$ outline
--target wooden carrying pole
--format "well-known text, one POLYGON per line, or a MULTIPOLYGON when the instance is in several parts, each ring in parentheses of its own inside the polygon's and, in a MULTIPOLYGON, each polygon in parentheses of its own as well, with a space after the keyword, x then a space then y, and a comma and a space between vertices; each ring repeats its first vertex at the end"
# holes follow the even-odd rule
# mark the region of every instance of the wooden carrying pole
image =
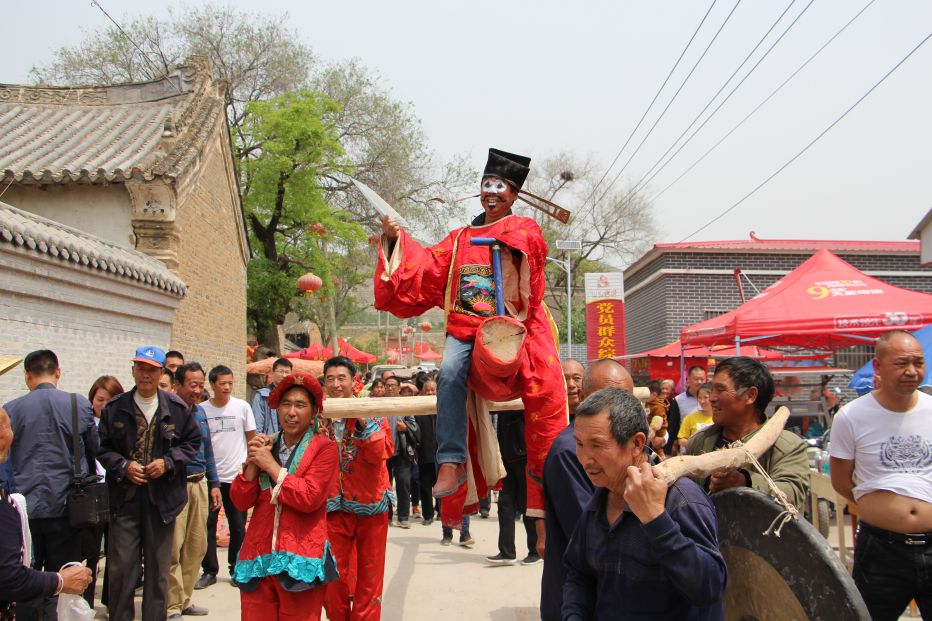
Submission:
MULTIPOLYGON (((412 396, 410 397, 392 397, 349 399, 325 399, 323 417, 334 419, 353 418, 367 418, 397 416, 411 416, 436 415, 436 396, 412 396)), ((490 402, 490 411, 523 410, 524 406, 520 398, 506 402, 490 402)), ((635 396, 644 401, 650 396, 647 388, 640 387, 634 389, 635 396)))

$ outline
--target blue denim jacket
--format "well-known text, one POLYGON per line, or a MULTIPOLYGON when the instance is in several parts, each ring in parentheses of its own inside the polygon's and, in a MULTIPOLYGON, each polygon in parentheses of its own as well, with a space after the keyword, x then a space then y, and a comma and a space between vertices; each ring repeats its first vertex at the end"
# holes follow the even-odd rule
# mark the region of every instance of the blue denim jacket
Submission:
POLYGON ((196 405, 193 411, 202 439, 200 448, 192 461, 186 465, 186 475, 205 473, 210 489, 220 487, 211 439, 211 435, 206 413, 200 405, 196 405))
MULTIPOLYGON (((30 519, 63 517, 66 513, 65 501, 74 477, 74 467, 72 455, 72 427, 71 394, 46 383, 38 386, 28 394, 8 402, 4 407, 10 416, 14 437, 10 452, 10 460, 17 490, 27 498, 30 519)), ((85 397, 77 395, 79 447, 79 469, 81 474, 89 474, 88 464, 92 464, 99 449, 99 439, 90 402, 85 397)))
POLYGON ((252 403, 252 408, 256 424, 256 433, 270 435, 280 432, 280 427, 278 418, 277 409, 269 408, 268 397, 275 385, 258 389, 252 403))

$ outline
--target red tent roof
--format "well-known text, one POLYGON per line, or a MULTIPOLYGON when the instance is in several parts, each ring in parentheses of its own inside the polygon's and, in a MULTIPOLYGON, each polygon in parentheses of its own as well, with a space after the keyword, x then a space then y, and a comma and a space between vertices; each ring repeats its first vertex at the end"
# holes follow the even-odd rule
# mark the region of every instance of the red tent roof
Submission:
MULTIPOLYGON (((727 358, 735 355, 735 347, 731 346, 716 346, 711 348, 703 347, 686 349, 684 353, 686 358, 727 358)), ((681 353, 681 341, 675 341, 667 345, 640 353, 624 356, 624 358, 640 358, 644 357, 661 358, 679 358, 681 353)), ((753 346, 741 347, 742 355, 764 360, 781 360, 785 358, 784 353, 753 346)))
MULTIPOLYGON (((340 355, 345 356, 355 363, 368 364, 376 362, 377 356, 373 354, 362 351, 354 347, 344 339, 340 338, 338 342, 340 349, 340 355)), ((326 350, 331 351, 330 346, 326 350)))
POLYGON ((427 342, 419 342, 415 344, 414 351, 414 356, 420 360, 425 361, 434 361, 442 359, 442 355, 432 350, 427 342))
POLYGON ((755 345, 772 346, 795 346, 807 348, 831 348, 865 343, 862 337, 876 337, 891 329, 916 330, 932 321, 932 295, 895 287, 861 272, 829 251, 823 248, 786 276, 743 305, 721 316, 686 327, 681 332, 681 341, 687 345, 733 344, 738 336, 742 341, 752 339, 755 345))

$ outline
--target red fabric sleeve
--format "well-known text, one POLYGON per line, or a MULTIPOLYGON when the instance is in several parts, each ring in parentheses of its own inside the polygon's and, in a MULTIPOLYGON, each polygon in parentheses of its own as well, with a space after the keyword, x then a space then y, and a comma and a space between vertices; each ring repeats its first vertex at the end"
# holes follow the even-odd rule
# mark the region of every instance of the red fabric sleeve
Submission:
POLYGON ((404 318, 418 316, 434 307, 444 308, 444 296, 448 279, 453 246, 457 231, 453 232, 437 245, 425 248, 412 239, 403 229, 399 238, 395 243, 394 254, 400 254, 400 263, 395 271, 386 276, 386 257, 384 253, 384 247, 380 247, 374 279, 375 309, 391 312, 396 317, 404 318))
POLYGON ((231 485, 230 492, 230 499, 239 511, 246 511, 250 508, 254 507, 259 497, 261 490, 259 483, 258 476, 251 481, 247 481, 241 472, 234 480, 231 485))
POLYGON ((308 513, 321 508, 326 502, 339 472, 338 453, 335 442, 321 435, 316 435, 306 450, 296 474, 286 476, 282 484, 278 497, 280 502, 298 511, 308 513))
POLYGON ((357 458, 369 464, 381 465, 394 454, 394 447, 390 430, 386 419, 382 419, 379 431, 375 432, 364 441, 356 441, 358 446, 358 451, 357 458))

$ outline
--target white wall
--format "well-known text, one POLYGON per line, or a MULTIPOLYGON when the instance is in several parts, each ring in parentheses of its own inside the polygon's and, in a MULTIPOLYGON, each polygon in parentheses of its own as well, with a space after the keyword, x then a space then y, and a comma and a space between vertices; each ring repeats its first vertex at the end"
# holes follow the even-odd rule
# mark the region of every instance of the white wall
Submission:
MULTIPOLYGON (((86 395, 95 378, 105 374, 115 375, 127 390, 133 386, 130 370, 135 347, 147 344, 167 348, 171 338, 171 325, 178 302, 177 298, 121 277, 107 275, 16 247, 0 243, 0 353, 23 357, 32 350, 47 348, 57 352, 62 369, 61 389, 86 395)), ((22 364, 0 377, 0 405, 25 393, 22 364)))
POLYGON ((86 232, 121 246, 129 248, 135 247, 132 235, 132 207, 128 193, 123 184, 100 186, 70 184, 45 186, 23 185, 13 185, 3 195, 3 202, 28 212, 36 214, 86 232))

